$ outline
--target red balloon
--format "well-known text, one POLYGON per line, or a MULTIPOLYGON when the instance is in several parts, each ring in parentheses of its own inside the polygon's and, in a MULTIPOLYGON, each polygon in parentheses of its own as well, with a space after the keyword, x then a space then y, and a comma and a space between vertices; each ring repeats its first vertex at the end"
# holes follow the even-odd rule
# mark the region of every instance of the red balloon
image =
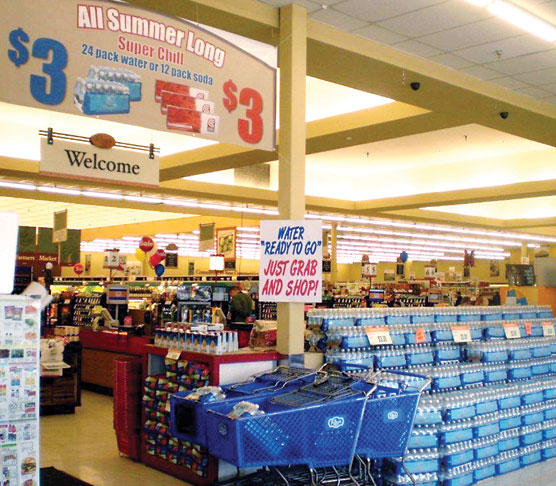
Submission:
POLYGON ((83 264, 79 263, 76 263, 73 268, 74 272, 78 275, 80 275, 84 272, 84 268, 83 264))
POLYGON ((155 267, 162 261, 160 255, 157 253, 153 253, 155 254, 151 255, 149 260, 151 265, 154 267, 155 267))
POLYGON ((139 247, 143 252, 147 253, 153 249, 154 247, 154 242, 151 237, 145 236, 140 240, 139 247))
POLYGON ((166 253, 164 249, 159 249, 155 252, 160 256, 162 262, 163 261, 166 259, 166 253))

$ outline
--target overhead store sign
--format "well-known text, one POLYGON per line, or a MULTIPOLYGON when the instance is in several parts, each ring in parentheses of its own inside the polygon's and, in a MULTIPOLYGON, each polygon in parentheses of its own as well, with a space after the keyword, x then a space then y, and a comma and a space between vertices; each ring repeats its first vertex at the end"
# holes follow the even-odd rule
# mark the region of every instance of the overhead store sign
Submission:
POLYGON ((147 152, 139 152, 116 149, 103 149, 88 144, 55 140, 53 144, 48 144, 47 138, 42 138, 41 143, 41 149, 40 172, 49 175, 61 175, 65 177, 88 181, 117 182, 128 185, 151 187, 159 187, 159 159, 157 155, 152 160, 147 152))
POLYGON ((290 302, 321 303, 322 297, 322 221, 288 220, 261 221, 260 225, 261 237, 261 243, 259 275, 259 300, 263 302, 290 302))
POLYGON ((0 101, 67 113, 100 118, 148 128, 198 136, 212 140, 266 150, 275 149, 275 116, 276 70, 225 40, 185 20, 169 17, 128 5, 100 0, 8 0, 3 3, 0 51, 7 54, 0 81, 0 101))

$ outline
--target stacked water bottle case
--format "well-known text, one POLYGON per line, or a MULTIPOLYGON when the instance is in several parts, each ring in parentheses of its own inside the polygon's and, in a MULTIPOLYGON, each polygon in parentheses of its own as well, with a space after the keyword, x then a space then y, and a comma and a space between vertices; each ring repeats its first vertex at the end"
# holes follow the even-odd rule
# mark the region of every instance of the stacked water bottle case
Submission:
MULTIPOLYGON (((326 360, 335 364, 344 371, 356 370, 356 366, 364 365, 378 369, 401 369, 432 377, 430 389, 421 398, 405 461, 407 469, 420 486, 467 486, 487 478, 509 472, 556 456, 556 353, 555 320, 549 307, 533 306, 504 306, 498 307, 448 308, 316 310, 309 314, 309 326, 313 331, 313 345, 326 351, 326 360), (377 332, 391 344, 375 346, 377 332)), ((379 477, 386 486, 413 484, 399 462, 385 461, 379 477)))

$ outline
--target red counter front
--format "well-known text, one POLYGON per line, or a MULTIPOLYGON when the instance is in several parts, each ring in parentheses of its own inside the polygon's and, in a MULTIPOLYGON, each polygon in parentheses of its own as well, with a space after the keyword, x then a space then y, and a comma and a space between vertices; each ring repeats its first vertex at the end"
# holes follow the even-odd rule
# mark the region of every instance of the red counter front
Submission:
POLYGON ((110 331, 101 331, 95 332, 91 330, 82 328, 80 331, 80 339, 83 347, 82 354, 82 383, 110 390, 113 388, 113 359, 126 356, 137 356, 139 357, 144 355, 144 346, 150 343, 150 338, 134 336, 122 333, 118 333, 110 331))

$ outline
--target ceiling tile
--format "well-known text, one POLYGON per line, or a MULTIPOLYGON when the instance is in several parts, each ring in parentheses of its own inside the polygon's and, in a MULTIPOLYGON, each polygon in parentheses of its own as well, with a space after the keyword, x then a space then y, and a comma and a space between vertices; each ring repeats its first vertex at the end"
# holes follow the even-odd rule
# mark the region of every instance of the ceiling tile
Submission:
POLYGON ((474 66, 467 68, 461 69, 461 71, 476 77, 484 80, 488 80, 496 78, 500 76, 500 73, 484 67, 482 66, 474 66))
POLYGON ((515 75, 515 78, 533 85, 541 86, 547 84, 556 83, 556 57, 554 63, 555 67, 547 69, 535 71, 527 73, 519 74, 515 75))
POLYGON ((430 35, 419 38, 420 41, 441 49, 448 51, 457 50, 501 40, 509 37, 521 35, 522 31, 508 23, 496 18, 488 19, 435 33, 430 35))
POLYGON ((336 11, 331 8, 322 9, 310 14, 309 17, 313 20, 328 24, 345 31, 350 31, 362 28, 368 23, 359 19, 344 14, 340 12, 336 11))
MULTIPOLYGON (((318 2, 314 2, 310 0, 293 0, 293 2, 306 8, 309 13, 320 9, 322 4, 318 2)), ((277 7, 281 7, 292 3, 292 0, 260 0, 261 2, 277 7)))
POLYGON ((490 80, 491 83, 495 84, 511 89, 516 89, 521 88, 528 87, 528 84, 524 82, 511 77, 503 77, 499 78, 490 80))
POLYGON ((486 64, 486 67, 492 68, 504 74, 513 75, 554 67, 556 60, 554 50, 549 50, 547 51, 539 52, 518 57, 511 59, 502 60, 486 64))
MULTIPOLYGON (((450 0, 445 2, 413 12, 380 22, 379 25, 383 27, 411 37, 418 37, 430 34, 481 20, 491 16, 485 9, 480 9, 460 0, 450 0)), ((413 1, 404 0, 410 3, 413 1)))
POLYGON ((479 64, 494 62, 498 60, 498 56, 497 51, 500 51, 500 61, 533 53, 547 49, 548 44, 545 42, 530 35, 522 35, 520 36, 511 38, 485 44, 465 49, 451 52, 479 64))
POLYGON ((454 69, 460 69, 474 65, 469 61, 458 56, 450 54, 440 54, 440 55, 429 57, 430 60, 450 67, 454 69))
POLYGON ((405 40, 406 40, 406 37, 393 32, 375 25, 369 25, 352 33, 362 36, 368 39, 379 42, 385 44, 391 44, 405 40))
POLYGON ((426 44, 421 43, 417 41, 412 40, 408 40, 403 42, 395 44, 393 47, 417 55, 421 57, 428 57, 437 55, 442 53, 442 51, 426 44))
POLYGON ((546 90, 555 95, 556 95, 556 83, 552 83, 554 84, 544 85, 543 84, 542 89, 546 90))
POLYGON ((542 89, 534 87, 527 87, 529 88, 524 88, 516 90, 518 92, 522 94, 536 98, 542 99, 543 98, 548 98, 552 96, 552 93, 542 89))
POLYGON ((440 3, 442 0, 351 0, 347 0, 335 6, 335 9, 349 15, 357 17, 370 22, 374 22, 394 17, 418 10, 425 7, 440 3))

